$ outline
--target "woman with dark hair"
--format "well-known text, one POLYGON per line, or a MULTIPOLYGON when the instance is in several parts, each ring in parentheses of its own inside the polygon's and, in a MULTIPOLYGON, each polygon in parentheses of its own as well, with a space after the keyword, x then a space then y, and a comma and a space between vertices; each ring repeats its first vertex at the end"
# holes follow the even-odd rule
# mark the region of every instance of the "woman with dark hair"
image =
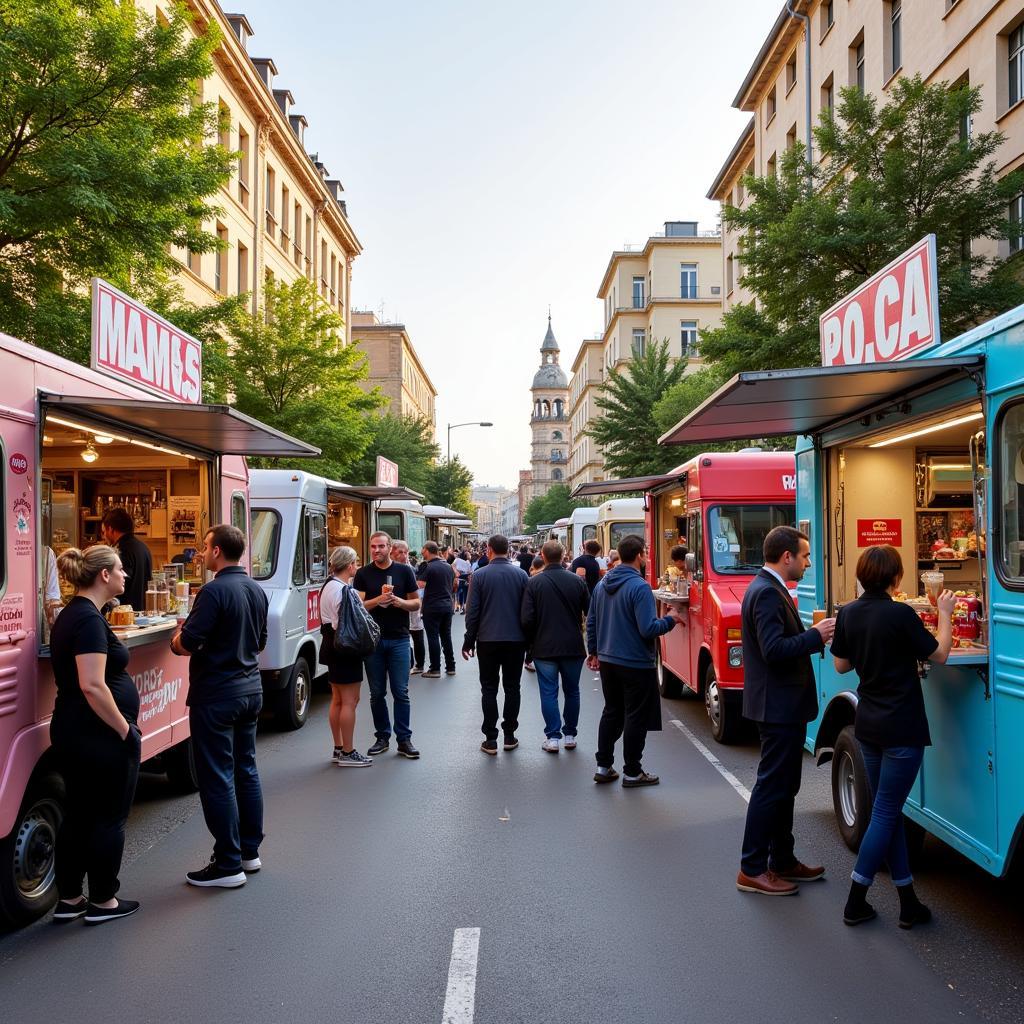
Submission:
POLYGON ((952 644, 951 615, 955 600, 953 593, 944 589, 937 599, 938 621, 937 637, 928 632, 912 607, 891 597, 904 576, 900 552, 888 545, 866 548, 857 563, 856 576, 864 592, 860 598, 839 610, 832 646, 834 664, 839 673, 856 671, 859 678, 855 733, 862 752, 872 796, 871 820, 860 846, 843 920, 848 926, 864 923, 877 915, 865 898, 880 865, 886 861, 900 900, 899 927, 908 929, 931 920, 930 910, 919 901, 914 891, 901 813, 920 769, 925 747, 931 744, 918 666, 919 660, 946 663, 952 644))

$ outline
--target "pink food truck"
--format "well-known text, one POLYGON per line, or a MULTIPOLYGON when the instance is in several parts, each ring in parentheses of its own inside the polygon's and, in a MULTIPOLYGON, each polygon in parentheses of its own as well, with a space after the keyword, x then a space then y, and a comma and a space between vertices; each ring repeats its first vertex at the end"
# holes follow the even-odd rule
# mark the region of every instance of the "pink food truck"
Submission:
POLYGON ((180 611, 204 582, 202 564, 192 558, 210 524, 230 521, 248 533, 248 475, 244 455, 297 456, 318 454, 318 450, 223 406, 201 404, 201 345, 99 280, 93 286, 93 368, 85 368, 0 333, 0 502, 3 508, 0 565, 0 923, 24 923, 44 913, 56 899, 53 856, 55 835, 62 817, 64 786, 50 756, 48 729, 56 691, 48 651, 49 626, 71 594, 55 574, 55 557, 68 546, 86 547, 101 540, 100 523, 106 509, 124 507, 152 556, 153 579, 147 582, 145 608, 121 609, 111 625, 131 650, 129 668, 141 695, 142 760, 156 759, 177 786, 189 787, 194 780, 186 707, 188 663, 170 654, 168 643, 180 611))

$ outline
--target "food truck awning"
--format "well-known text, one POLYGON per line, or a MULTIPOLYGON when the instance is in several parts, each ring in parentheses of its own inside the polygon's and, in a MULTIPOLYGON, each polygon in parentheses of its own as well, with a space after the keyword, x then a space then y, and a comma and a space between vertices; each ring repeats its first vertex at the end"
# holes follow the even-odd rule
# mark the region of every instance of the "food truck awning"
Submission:
POLYGON ((92 424, 102 424, 120 432, 145 436, 209 454, 276 457, 306 457, 321 455, 321 450, 245 415, 225 405, 196 405, 157 400, 153 401, 71 396, 60 394, 44 394, 43 405, 51 410, 78 417, 92 424))
POLYGON ((589 482, 578 485, 570 494, 571 499, 588 496, 594 496, 613 493, 640 492, 646 492, 658 487, 675 482, 681 482, 685 475, 674 472, 667 474, 642 476, 638 477, 589 482))
POLYGON ((924 391, 968 375, 984 364, 981 356, 951 358, 919 359, 883 364, 806 368, 738 373, 706 401, 658 439, 661 444, 681 444, 793 435, 815 435, 868 412, 878 406, 906 400, 916 392, 924 391))
POLYGON ((423 513, 427 518, 438 519, 455 519, 469 521, 465 515, 457 510, 451 509, 443 506, 427 504, 423 506, 423 513))
POLYGON ((390 499, 413 500, 417 501, 423 498, 422 494, 405 487, 365 486, 342 485, 336 488, 332 488, 332 492, 348 494, 366 500, 386 500, 390 499))
POLYGON ((439 519, 437 524, 444 526, 459 528, 469 526, 473 526, 472 520, 463 518, 459 518, 457 519, 439 519))

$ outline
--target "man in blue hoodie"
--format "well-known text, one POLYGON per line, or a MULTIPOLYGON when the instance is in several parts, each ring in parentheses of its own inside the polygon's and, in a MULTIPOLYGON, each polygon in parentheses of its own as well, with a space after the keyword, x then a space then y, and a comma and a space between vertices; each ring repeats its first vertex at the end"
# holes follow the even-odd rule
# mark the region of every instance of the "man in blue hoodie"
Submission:
POLYGON ((622 737, 624 765, 622 784, 624 788, 657 785, 660 779, 643 771, 641 763, 648 728, 660 729, 660 706, 656 670, 656 638, 670 631, 682 618, 675 609, 658 619, 652 589, 643 576, 647 563, 643 538, 629 535, 617 547, 622 562, 604 576, 594 592, 587 621, 588 667, 600 671, 605 704, 599 726, 596 783, 609 783, 620 777, 613 767, 615 743, 622 737))

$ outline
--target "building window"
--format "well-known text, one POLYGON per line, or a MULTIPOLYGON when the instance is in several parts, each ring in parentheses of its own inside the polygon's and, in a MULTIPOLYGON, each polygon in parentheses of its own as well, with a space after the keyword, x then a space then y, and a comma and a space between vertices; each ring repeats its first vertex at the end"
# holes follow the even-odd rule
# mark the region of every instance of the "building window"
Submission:
POLYGON ((633 357, 642 357, 645 351, 646 337, 646 333, 644 329, 632 329, 632 340, 631 349, 633 357))
POLYGON ((306 268, 306 275, 309 280, 312 280, 312 255, 313 251, 312 228, 312 219, 310 215, 306 215, 305 220, 305 241, 304 256, 306 268))
POLYGON ((827 0, 821 6, 821 30, 820 35, 822 39, 834 23, 834 0, 827 0))
POLYGON ((795 146, 797 137, 797 129, 795 123, 786 134, 786 149, 787 151, 791 149, 795 146))
POLYGON ((634 309, 642 309, 645 305, 645 280, 643 276, 634 276, 632 279, 632 303, 634 309))
POLYGON ((302 214, 302 208, 300 203, 296 202, 294 205, 293 228, 294 233, 293 244, 293 260, 296 266, 301 266, 302 256, 302 240, 301 236, 302 214))
POLYGON ((247 132, 239 125, 238 187, 238 195, 239 201, 245 208, 249 210, 249 190, 250 138, 247 132))
POLYGON ((266 169, 265 190, 265 230, 272 235, 276 224, 275 209, 275 180, 276 176, 274 170, 268 165, 266 169))
POLYGON ((698 331, 698 325, 696 320, 683 320, 681 323, 681 358, 696 358, 699 354, 698 331))
POLYGON ((891 60, 891 73, 895 74, 902 66, 901 12, 901 0, 892 0, 890 7, 890 38, 891 60))
POLYGON ((768 159, 766 163, 766 177, 776 178, 776 155, 773 153, 768 159))
POLYGON ((797 58, 795 52, 787 63, 785 77, 787 94, 795 86, 797 79, 797 58))
POLYGON ((1024 195, 1019 195, 1012 200, 1009 206, 1009 219, 1011 226, 1011 232, 1009 240, 1010 252, 1015 253, 1024 249, 1024 195))
POLYGON ((1011 31, 1009 38, 1008 62, 1009 66, 1009 101, 1011 106, 1020 101, 1024 96, 1024 24, 1011 31))
POLYGON ((219 246, 214 255, 215 265, 214 283, 217 293, 225 294, 227 289, 228 229, 222 225, 218 224, 216 230, 219 246))
POLYGON ((865 90, 865 45, 862 31, 857 39, 850 49, 850 83, 854 86, 863 94, 865 90))
POLYGON ((561 470, 556 468, 552 472, 552 479, 555 481, 560 481, 564 478, 561 470))
POLYGON ((834 90, 834 75, 830 74, 821 89, 821 111, 834 112, 834 103, 835 99, 834 90))
POLYGON ((726 256, 726 281, 727 295, 732 293, 734 286, 734 268, 733 255, 726 256))
POLYGON ((776 89, 773 87, 766 100, 766 123, 770 123, 774 117, 776 112, 777 104, 776 89))
POLYGON ((697 298, 698 294, 698 269, 697 264, 680 263, 680 298, 697 298))
POLYGON ((290 237, 289 230, 290 200, 290 193, 287 186, 282 185, 281 196, 281 216, 280 239, 281 245, 287 252, 287 243, 290 237))
POLYGON ((320 275, 320 293, 322 297, 326 298, 328 289, 327 274, 327 268, 328 246, 326 241, 321 241, 320 265, 319 269, 320 275))
POLYGON ((555 430, 552 434, 552 441, 559 441, 563 440, 563 435, 561 431, 555 430))
POLYGON ((248 251, 246 247, 239 243, 237 250, 237 268, 238 294, 245 294, 249 289, 249 270, 248 251))
POLYGON ((218 103, 218 143, 223 149, 231 151, 231 141, 230 137, 231 123, 230 109, 221 98, 218 103))

